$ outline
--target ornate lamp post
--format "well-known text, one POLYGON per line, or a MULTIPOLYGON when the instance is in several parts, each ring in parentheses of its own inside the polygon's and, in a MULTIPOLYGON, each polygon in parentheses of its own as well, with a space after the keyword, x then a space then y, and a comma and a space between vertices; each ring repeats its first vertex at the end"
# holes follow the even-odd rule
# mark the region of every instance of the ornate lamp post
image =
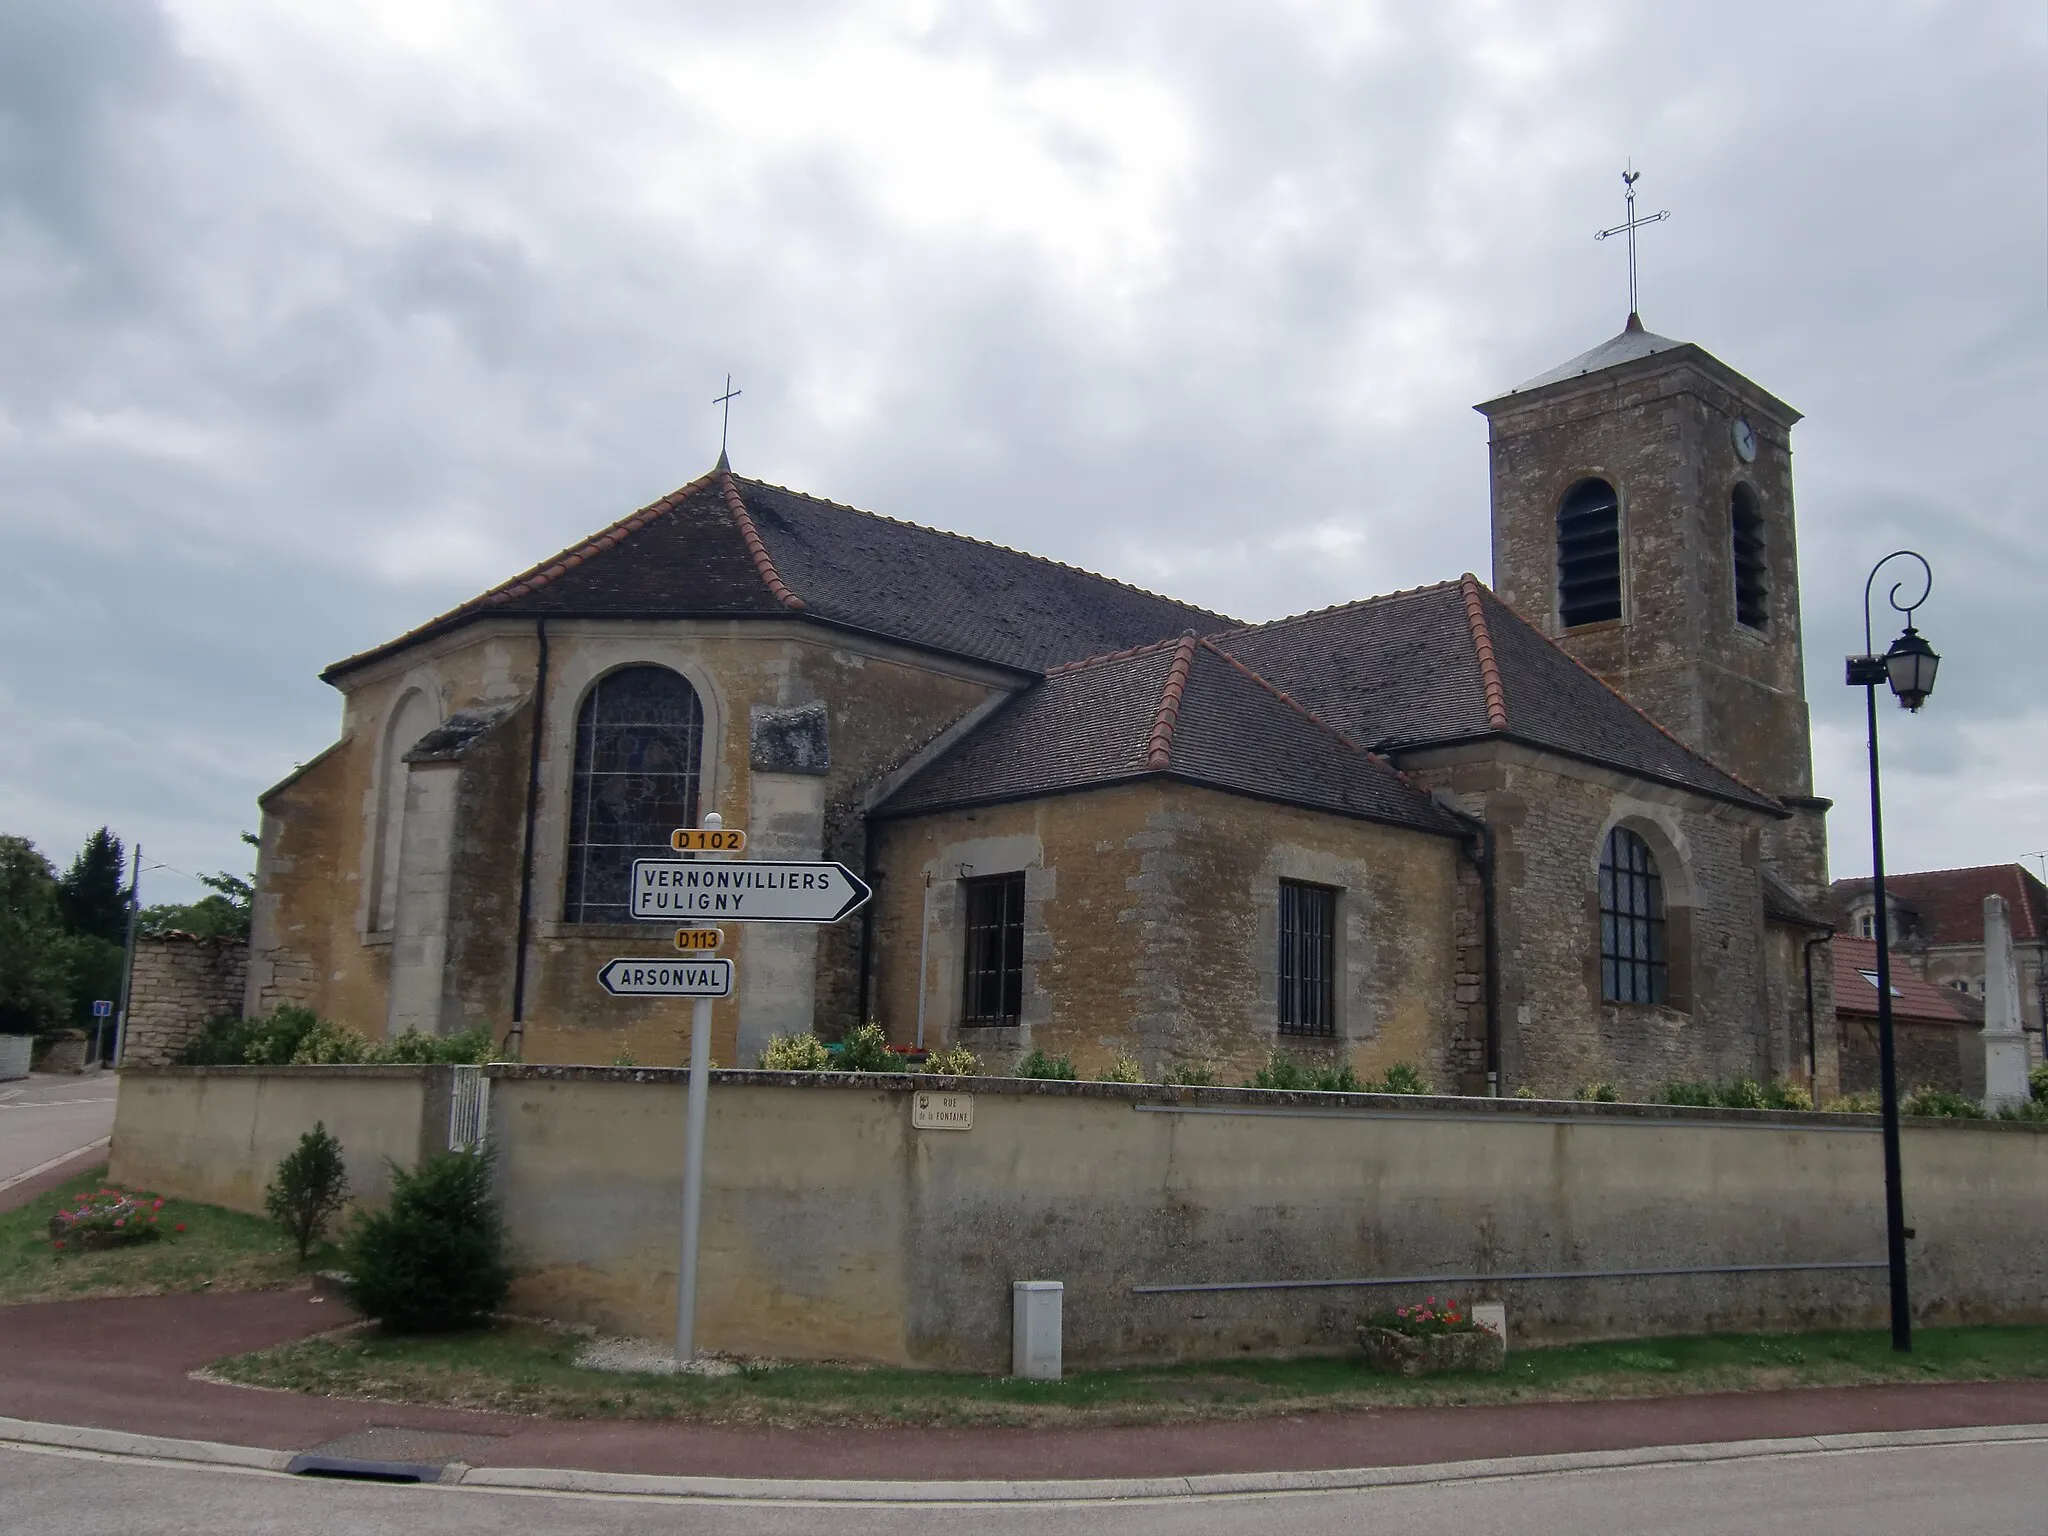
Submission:
POLYGON ((1885 891, 1876 695, 1878 685, 1888 685, 1903 708, 1916 713, 1931 693, 1940 658, 1912 624, 1913 613, 1931 594, 1931 567, 1917 552, 1901 549, 1880 560, 1867 578, 1864 598, 1866 653, 1847 658, 1847 683, 1866 691, 1879 1023, 1882 1130, 1885 1170, 1889 1282, 1893 1348, 1910 1352, 1912 1344, 1901 1174, 1898 1101, 1889 953, 1889 915, 1885 891), (1904 631, 1883 655, 1875 654, 1871 634, 1870 595, 1879 569, 1897 557, 1918 562, 1924 578, 1920 597, 1907 605, 1898 601, 1904 582, 1893 583, 1888 596, 1889 604, 1908 619, 1904 631))

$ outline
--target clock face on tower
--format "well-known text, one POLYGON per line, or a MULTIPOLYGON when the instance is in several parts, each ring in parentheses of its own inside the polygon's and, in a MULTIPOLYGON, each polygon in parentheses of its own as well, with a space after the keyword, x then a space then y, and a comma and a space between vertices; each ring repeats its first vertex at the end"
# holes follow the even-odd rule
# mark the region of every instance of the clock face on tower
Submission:
POLYGON ((1757 436, 1751 424, 1744 418, 1737 418, 1732 425, 1732 432, 1735 449, 1741 460, 1746 463, 1753 462, 1757 451, 1757 436))

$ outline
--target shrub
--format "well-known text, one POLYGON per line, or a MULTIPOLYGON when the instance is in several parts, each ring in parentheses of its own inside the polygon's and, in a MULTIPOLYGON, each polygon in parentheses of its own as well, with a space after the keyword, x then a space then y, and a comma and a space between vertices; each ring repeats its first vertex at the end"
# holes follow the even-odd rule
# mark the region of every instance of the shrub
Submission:
POLYGON ((289 1065, 306 1038, 321 1027, 322 1022, 312 1010, 294 1005, 281 1005, 270 1014, 252 1022, 244 1059, 247 1064, 264 1065, 289 1065))
POLYGON ((1069 1055, 1050 1056, 1040 1048, 1035 1048, 1020 1059, 1013 1070, 1012 1076, 1029 1079, 1074 1081, 1078 1075, 1069 1055))
POLYGON ((1098 1080, 1105 1082, 1133 1084, 1145 1081, 1141 1065, 1135 1057, 1119 1054, 1108 1069, 1101 1074, 1098 1080))
POLYGON ((1538 1093, 1528 1085, 1524 1084, 1517 1087, 1511 1097, 1522 1100, 1535 1100, 1539 1098, 1538 1093))
POLYGON ((1176 1065, 1165 1073, 1163 1078, 1164 1084, 1180 1086, 1216 1086, 1218 1081, 1215 1063, 1203 1061, 1176 1065))
POLYGON ((896 1073, 907 1071, 907 1066, 899 1055, 890 1049, 886 1034, 878 1022, 871 1020, 852 1031, 844 1040, 834 1063, 838 1071, 896 1073))
POLYGON ((378 1051, 368 1039, 354 1031, 326 1020, 321 1020, 300 1039, 290 1058, 292 1064, 358 1064, 378 1060, 378 1051))
POLYGON ((1980 1119, 1987 1118, 1981 1105, 1961 1094, 1923 1086, 1901 1101, 1900 1114, 1929 1117, 1980 1119))
POLYGON ((761 1070, 806 1072, 828 1070, 832 1065, 832 1055, 821 1040, 808 1033, 784 1036, 773 1036, 758 1058, 761 1070))
POLYGON ((1712 1084, 1685 1082, 1667 1082, 1658 1095, 1657 1102, 1674 1106, 1695 1107, 1719 1107, 1718 1091, 1712 1084))
POLYGON ((1998 1119, 2011 1121, 2038 1122, 2048 1121, 2048 1103, 2038 1099, 2031 1099, 2020 1104, 2005 1107, 1998 1112, 1998 1119))
POLYGON ((1881 1111, 1880 1096, 1875 1092, 1860 1092, 1836 1098, 1825 1105, 1825 1111, 1833 1113, 1854 1113, 1875 1114, 1881 1111))
POLYGON ((1763 1086, 1748 1078, 1739 1078, 1720 1092, 1720 1102, 1723 1107, 1745 1109, 1762 1109, 1770 1107, 1763 1086))
POLYGON ((483 1319, 504 1299, 512 1274, 505 1257, 502 1220, 491 1191, 492 1155, 488 1145, 472 1151, 436 1154, 411 1173, 392 1164, 393 1196, 386 1210, 359 1214, 347 1246, 348 1296, 358 1311, 395 1332, 438 1332, 470 1325, 483 1319))
POLYGON ((1619 1091, 1615 1084, 1604 1080, 1585 1083, 1575 1090, 1573 1097, 1576 1101, 1608 1103, 1619 1102, 1619 1091))
POLYGON ((1366 1086, 1366 1091, 1390 1094, 1413 1095, 1430 1095, 1433 1091, 1432 1085, 1415 1065, 1404 1062, 1396 1062, 1390 1066, 1382 1077, 1366 1086))
POLYGON ((1245 1086, 1280 1091, 1303 1091, 1314 1087, 1314 1073, 1308 1066, 1288 1053, 1274 1050, 1245 1086))
POLYGON ((274 1182, 265 1190, 265 1211, 293 1239, 300 1262, 305 1261, 314 1245, 323 1236, 330 1221, 347 1202, 349 1191, 341 1144, 324 1129, 324 1122, 317 1122, 313 1130, 303 1134, 296 1149, 280 1161, 274 1182))
POLYGON ((1797 1083, 1789 1081, 1780 1081, 1770 1084, 1766 1091, 1768 1107, 1779 1110, 1812 1111, 1815 1107, 1814 1099, 1808 1089, 1797 1083))
POLYGON ((367 1060, 399 1064, 481 1065, 509 1058, 497 1048, 493 1034, 488 1028, 481 1026, 446 1037, 428 1035, 409 1029, 382 1047, 374 1048, 367 1060))
POLYGON ((2034 1102, 2048 1102, 2048 1060, 2034 1066, 2029 1073, 2029 1084, 2031 1097, 2034 1102))
POLYGON ((934 1075, 963 1076, 979 1075, 981 1068, 980 1059, 964 1045, 956 1045, 949 1048, 930 1052, 922 1069, 924 1073, 934 1075))

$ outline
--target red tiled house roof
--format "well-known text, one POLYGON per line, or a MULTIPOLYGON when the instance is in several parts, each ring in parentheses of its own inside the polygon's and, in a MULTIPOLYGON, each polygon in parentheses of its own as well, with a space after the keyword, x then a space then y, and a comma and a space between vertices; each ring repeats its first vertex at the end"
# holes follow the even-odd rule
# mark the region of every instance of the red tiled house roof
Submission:
MULTIPOLYGON (((1899 925, 1910 938, 1929 945, 1980 945, 1983 940, 1983 901, 1987 895, 2002 895, 2007 901, 2013 939, 2020 944, 2040 940, 2048 931, 2048 887, 2019 863, 1886 875, 1887 898, 1901 911, 1899 925)), ((1848 910, 1858 898, 1868 896, 1873 882, 1866 877, 1834 881, 1830 893, 1845 928, 1848 910)))
MULTIPOLYGON (((1974 1028, 1981 1026, 1984 1016, 1984 1003, 1957 989, 1921 980, 1906 967, 1893 964, 1890 979, 1894 993, 1893 1014, 1895 1021, 1937 1024, 1974 1028)), ((1832 942, 1835 1004, 1838 1014, 1870 1018, 1877 1017, 1879 998, 1874 979, 1877 963, 1875 941, 1837 935, 1832 942)))

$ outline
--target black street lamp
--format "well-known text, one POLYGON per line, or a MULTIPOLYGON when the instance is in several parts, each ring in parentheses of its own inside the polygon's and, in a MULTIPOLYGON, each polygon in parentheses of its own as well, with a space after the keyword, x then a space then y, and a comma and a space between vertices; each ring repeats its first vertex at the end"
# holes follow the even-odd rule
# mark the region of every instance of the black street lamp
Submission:
POLYGON ((1847 658, 1847 683, 1866 691, 1876 951, 1876 982, 1879 998, 1880 1079, 1892 1341, 1896 1351, 1910 1352, 1912 1343, 1902 1186, 1897 1083, 1889 952, 1889 915, 1885 891, 1876 695, 1878 685, 1888 685, 1906 710, 1917 712, 1932 692, 1940 658, 1912 624, 1913 613, 1931 594, 1931 567, 1918 553, 1904 549, 1883 557, 1871 571, 1864 593, 1866 654, 1847 658), (1897 601, 1904 582, 1893 584, 1887 600, 1907 618, 1906 628, 1883 655, 1875 654, 1871 635, 1870 594, 1878 571, 1891 560, 1903 557, 1919 563, 1924 577, 1921 596, 1909 605, 1897 601))

